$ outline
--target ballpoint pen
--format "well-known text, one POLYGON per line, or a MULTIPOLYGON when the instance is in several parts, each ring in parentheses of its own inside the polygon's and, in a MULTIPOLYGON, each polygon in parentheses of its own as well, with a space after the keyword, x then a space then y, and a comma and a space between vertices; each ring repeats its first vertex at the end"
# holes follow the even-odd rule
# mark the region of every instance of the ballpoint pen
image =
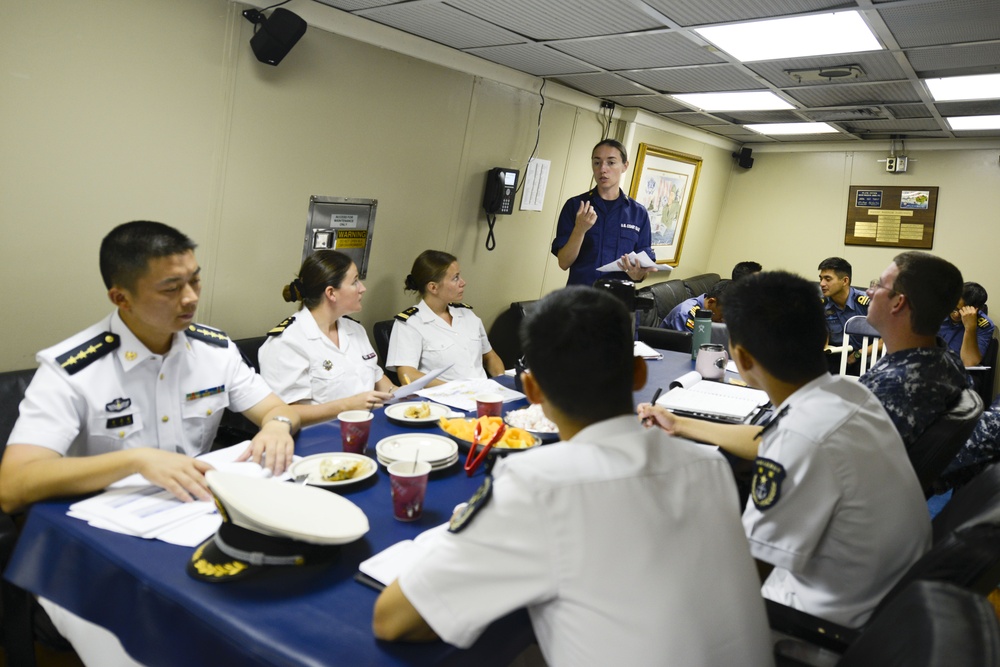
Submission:
MULTIPOLYGON (((660 396, 662 392, 662 387, 658 387, 651 400, 651 406, 655 406, 656 402, 660 396)), ((642 424, 646 426, 651 426, 653 421, 651 417, 647 417, 642 420, 642 424)))

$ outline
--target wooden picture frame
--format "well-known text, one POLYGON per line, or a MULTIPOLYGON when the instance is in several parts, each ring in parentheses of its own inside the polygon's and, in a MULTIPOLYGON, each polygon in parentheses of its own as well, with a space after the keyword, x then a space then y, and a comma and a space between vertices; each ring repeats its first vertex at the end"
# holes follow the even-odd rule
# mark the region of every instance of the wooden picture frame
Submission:
POLYGON ((646 208, 650 218, 652 237, 652 247, 656 255, 656 262, 674 267, 678 265, 703 159, 697 156, 681 153, 641 143, 635 161, 630 196, 646 208))

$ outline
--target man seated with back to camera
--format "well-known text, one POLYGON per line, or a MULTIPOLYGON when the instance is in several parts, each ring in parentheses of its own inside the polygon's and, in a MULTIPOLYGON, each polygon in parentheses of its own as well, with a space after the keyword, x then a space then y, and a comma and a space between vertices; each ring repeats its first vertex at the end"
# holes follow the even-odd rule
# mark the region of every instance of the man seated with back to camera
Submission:
POLYGON ((527 607, 542 654, 549 665, 633 665, 665 660, 678 665, 772 665, 770 639, 753 565, 740 525, 733 478, 727 463, 715 451, 641 427, 632 416, 632 392, 645 384, 645 362, 632 354, 631 315, 613 295, 593 288, 573 286, 546 296, 527 315, 520 332, 527 370, 522 376, 525 393, 557 424, 563 442, 502 459, 466 508, 453 517, 448 531, 438 534, 427 553, 382 592, 375 605, 373 627, 377 638, 416 641, 437 637, 462 648, 471 645, 489 623, 520 607, 527 607))
POLYGON ((967 282, 963 286, 962 295, 957 304, 941 325, 938 334, 949 348, 961 357, 963 363, 966 367, 979 365, 994 334, 995 326, 986 313, 987 291, 979 283, 967 282))
POLYGON ((889 415, 908 449, 942 414, 955 404, 963 390, 972 386, 971 379, 957 354, 948 349, 936 335, 941 323, 958 301, 962 290, 962 277, 958 268, 945 260, 925 252, 910 251, 897 255, 877 281, 873 281, 868 291, 870 298, 867 320, 880 334, 887 353, 873 368, 860 377, 860 382, 875 394, 889 415))
POLYGON ((735 281, 745 276, 754 274, 762 271, 762 265, 755 261, 742 261, 734 265, 731 274, 731 279, 735 281))
POLYGON ((706 309, 712 311, 712 321, 718 323, 724 322, 724 294, 733 280, 722 279, 716 283, 704 294, 685 300, 673 308, 663 320, 659 327, 681 331, 693 332, 694 326, 695 313, 700 309, 706 309))
POLYGON ((764 569, 773 566, 761 589, 765 597, 851 628, 864 624, 877 604, 910 566, 929 548, 931 530, 924 498, 902 442, 875 396, 854 380, 828 374, 823 349, 827 334, 823 309, 812 283, 782 271, 748 276, 734 283, 727 293, 726 313, 731 353, 743 378, 752 386, 765 390, 777 411, 768 426, 729 425, 673 415, 661 407, 641 404, 639 418, 652 420, 669 433, 714 445, 756 463, 751 495, 742 517, 752 552, 764 569))

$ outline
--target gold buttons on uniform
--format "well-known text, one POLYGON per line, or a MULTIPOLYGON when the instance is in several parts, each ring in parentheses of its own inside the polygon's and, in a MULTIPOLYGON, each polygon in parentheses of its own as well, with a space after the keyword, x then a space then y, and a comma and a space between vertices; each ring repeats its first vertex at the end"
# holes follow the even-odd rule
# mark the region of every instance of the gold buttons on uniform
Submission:
POLYGON ((165 423, 169 421, 169 417, 165 415, 161 418, 161 421, 165 423))
POLYGON ((209 408, 206 412, 206 416, 211 416, 212 414, 212 410, 210 409, 209 408))
POLYGON ((160 374, 159 377, 160 380, 164 380, 165 377, 164 374, 160 374))

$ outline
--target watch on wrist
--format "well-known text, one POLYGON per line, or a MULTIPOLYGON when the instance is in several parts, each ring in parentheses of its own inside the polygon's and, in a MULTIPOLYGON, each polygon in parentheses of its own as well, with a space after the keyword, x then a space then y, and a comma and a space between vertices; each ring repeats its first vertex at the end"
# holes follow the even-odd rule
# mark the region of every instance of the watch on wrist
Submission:
POLYGON ((288 425, 290 434, 294 429, 293 421, 289 417, 281 415, 277 415, 268 420, 268 424, 270 422, 276 421, 284 423, 288 425))

